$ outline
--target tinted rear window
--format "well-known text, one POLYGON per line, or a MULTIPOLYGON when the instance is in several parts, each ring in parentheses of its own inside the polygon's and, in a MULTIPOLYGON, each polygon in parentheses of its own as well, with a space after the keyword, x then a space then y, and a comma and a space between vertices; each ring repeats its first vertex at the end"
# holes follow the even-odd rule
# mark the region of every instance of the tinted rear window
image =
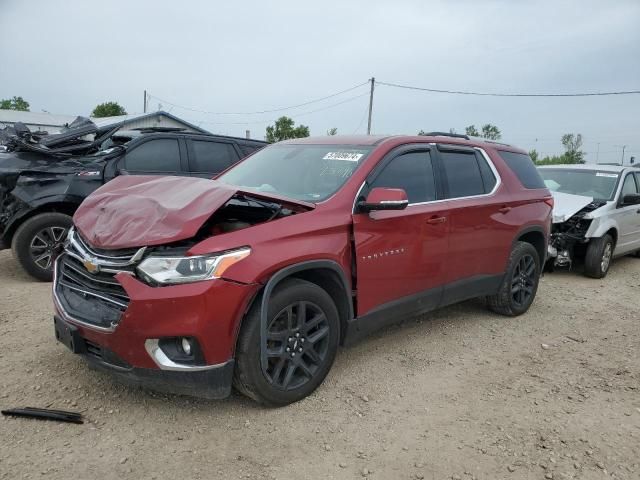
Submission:
POLYGON ((207 172, 216 173, 221 172, 234 163, 238 161, 238 157, 234 149, 232 144, 206 141, 192 141, 195 158, 190 158, 190 164, 193 171, 198 172, 207 172))
POLYGON ((534 163, 528 155, 524 154, 502 151, 498 151, 499 155, 516 175, 525 188, 532 189, 545 188, 545 185, 534 163))
POLYGON ((126 154, 125 161, 126 169, 131 172, 141 171, 142 172, 176 172, 180 170, 180 155, 178 143, 177 139, 152 139, 132 149, 126 154))
POLYGON ((259 144, 239 144, 239 146, 245 157, 246 156, 247 156, 258 150, 259 150, 265 147, 267 145, 259 144))

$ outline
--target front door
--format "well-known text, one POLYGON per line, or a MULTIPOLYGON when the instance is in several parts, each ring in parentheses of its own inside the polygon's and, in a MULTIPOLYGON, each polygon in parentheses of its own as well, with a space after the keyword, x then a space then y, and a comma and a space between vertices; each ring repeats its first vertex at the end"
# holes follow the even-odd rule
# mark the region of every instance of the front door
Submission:
POLYGON ((625 195, 634 194, 639 194, 639 187, 636 183, 633 173, 628 173, 623 180, 622 188, 619 198, 618 207, 615 211, 614 215, 619 226, 618 239, 614 254, 619 255, 628 253, 640 248, 640 205, 625 205, 622 203, 625 195))
POLYGON ((361 316, 395 305, 405 312, 427 310, 437 307, 442 291, 447 253, 448 202, 439 201, 431 155, 429 149, 412 147, 410 151, 405 148, 385 159, 366 182, 363 192, 365 196, 370 189, 376 187, 403 188, 407 194, 410 204, 402 211, 376 211, 369 213, 357 213, 353 214, 357 279, 357 315, 361 316))

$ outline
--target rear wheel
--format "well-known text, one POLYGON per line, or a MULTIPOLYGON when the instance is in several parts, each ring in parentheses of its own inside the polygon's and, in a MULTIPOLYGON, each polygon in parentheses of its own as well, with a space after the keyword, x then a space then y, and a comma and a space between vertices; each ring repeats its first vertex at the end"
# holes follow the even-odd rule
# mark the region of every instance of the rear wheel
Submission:
POLYGON ((601 237, 591 239, 588 245, 585 260, 584 272, 586 276, 593 278, 604 278, 607 274, 609 270, 613 254, 614 246, 613 238, 608 234, 601 237))
POLYGON ((36 215, 25 221, 16 231, 12 239, 12 249, 15 257, 26 272, 33 277, 42 281, 51 281, 53 277, 53 260, 62 247, 69 229, 72 225, 72 218, 66 214, 49 212, 36 215))
POLYGON ((298 279, 287 279, 274 292, 269 302, 267 321, 267 366, 264 372, 261 365, 260 311, 261 301, 256 301, 243 323, 238 342, 234 383, 237 390, 261 403, 272 406, 283 406, 299 400, 309 395, 322 383, 333 363, 338 347, 340 331, 337 308, 327 292, 313 283, 298 279))
POLYGON ((504 278, 498 292, 487 298, 488 305, 491 310, 502 315, 515 316, 525 313, 531 305, 537 292, 540 274, 540 261, 537 251, 531 244, 524 242, 517 242, 511 252, 504 278))

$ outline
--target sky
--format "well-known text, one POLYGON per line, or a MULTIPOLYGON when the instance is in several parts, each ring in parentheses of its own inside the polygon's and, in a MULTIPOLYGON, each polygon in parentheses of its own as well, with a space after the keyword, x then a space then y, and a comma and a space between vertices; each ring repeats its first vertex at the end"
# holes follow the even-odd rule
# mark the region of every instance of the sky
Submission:
MULTIPOLYGON (((340 134, 366 133, 369 80, 436 89, 508 93, 569 93, 640 90, 640 0, 583 1, 452 0, 448 1, 402 0, 245 1, 237 2, 142 0, 57 0, 0 0, 0 99, 20 95, 30 103, 32 111, 87 116, 98 103, 117 100, 130 114, 143 111, 143 91, 150 93, 149 110, 163 109, 215 133, 243 136, 248 128, 254 138, 264 138, 265 127, 284 114, 309 127, 312 135, 323 135, 334 126, 340 134), (307 105, 270 113, 246 114, 303 104, 358 86, 350 91, 307 105)), ((563 153, 560 137, 566 133, 582 133, 587 162, 620 162, 624 144, 626 162, 633 154, 640 163, 640 95, 566 98, 504 98, 441 94, 402 89, 377 84, 374 92, 372 134, 416 134, 419 130, 463 132, 467 125, 491 123, 501 128, 503 141, 547 155, 563 153)))

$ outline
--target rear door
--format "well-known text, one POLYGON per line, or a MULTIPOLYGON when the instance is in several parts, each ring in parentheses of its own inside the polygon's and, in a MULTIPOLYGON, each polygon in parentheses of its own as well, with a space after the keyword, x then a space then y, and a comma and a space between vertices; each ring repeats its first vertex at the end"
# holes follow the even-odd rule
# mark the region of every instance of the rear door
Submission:
POLYGON ((498 172, 485 154, 478 149, 462 146, 438 145, 438 160, 442 171, 444 194, 449 202, 450 213, 449 238, 449 248, 446 275, 446 284, 443 302, 448 303, 484 294, 484 289, 491 290, 500 280, 505 268, 517 225, 510 224, 508 215, 511 199, 501 183, 498 172))
POLYGON ((617 208, 614 215, 615 215, 619 228, 617 245, 615 249, 615 254, 622 254, 634 251, 640 247, 640 205, 630 205, 626 206, 622 204, 623 199, 625 195, 639 193, 637 178, 634 173, 628 172, 622 180, 622 185, 617 208))
POLYGON ((182 175, 185 173, 182 165, 182 153, 185 149, 179 138, 168 138, 150 138, 139 141, 132 145, 127 150, 123 159, 119 161, 118 168, 126 171, 127 173, 141 175, 182 175))
POLYGON ((189 170, 193 176, 197 176, 205 178, 211 178, 215 176, 240 160, 241 156, 235 144, 231 142, 206 140, 207 139, 188 139, 187 142, 189 170))
POLYGON ((379 211, 368 213, 357 213, 353 214, 357 283, 357 316, 396 306, 405 313, 435 308, 440 302, 447 258, 448 204, 440 199, 441 195, 437 187, 432 152, 429 146, 421 147, 411 146, 398 149, 387 156, 372 172, 365 184, 359 198, 365 197, 370 189, 376 187, 403 188, 408 195, 409 205, 402 211, 379 211))

